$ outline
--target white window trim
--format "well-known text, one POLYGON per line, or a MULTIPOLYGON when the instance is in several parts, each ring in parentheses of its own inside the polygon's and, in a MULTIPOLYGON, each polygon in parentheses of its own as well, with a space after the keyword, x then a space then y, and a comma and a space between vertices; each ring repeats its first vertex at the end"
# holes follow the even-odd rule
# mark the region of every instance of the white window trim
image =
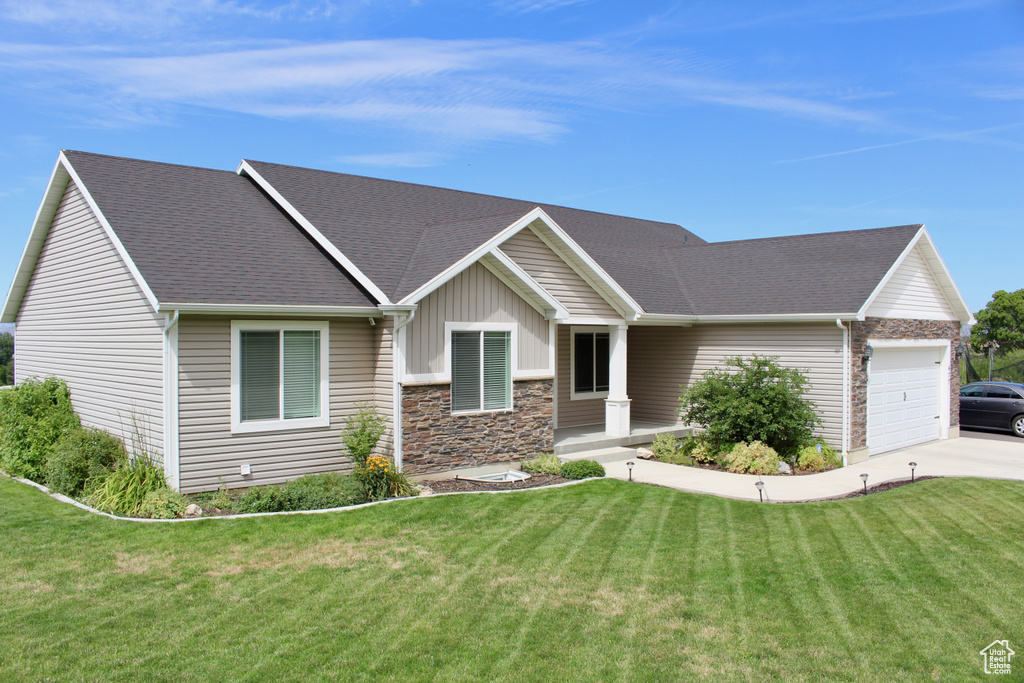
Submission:
MULTIPOLYGON (((231 326, 231 430, 233 434, 277 431, 326 427, 330 425, 330 381, 329 364, 330 354, 329 323, 325 321, 290 321, 232 320, 231 326), (320 416, 312 418, 284 419, 249 421, 241 422, 240 379, 240 332, 245 331, 318 331, 320 335, 320 416)), ((279 379, 280 390, 283 396, 283 373, 279 379)))
POLYGON ((451 346, 452 332, 487 331, 510 332, 510 363, 511 367, 510 378, 510 399, 508 408, 490 410, 452 411, 452 415, 465 415, 510 412, 514 410, 514 383, 518 370, 517 324, 513 323, 479 323, 445 322, 445 376, 448 382, 452 382, 451 346))
POLYGON ((570 326, 569 344, 570 346, 570 375, 569 379, 570 387, 570 400, 579 400, 602 399, 609 397, 609 391, 597 392, 576 392, 575 373, 576 360, 575 347, 575 337, 576 333, 592 333, 611 332, 611 326, 570 326))

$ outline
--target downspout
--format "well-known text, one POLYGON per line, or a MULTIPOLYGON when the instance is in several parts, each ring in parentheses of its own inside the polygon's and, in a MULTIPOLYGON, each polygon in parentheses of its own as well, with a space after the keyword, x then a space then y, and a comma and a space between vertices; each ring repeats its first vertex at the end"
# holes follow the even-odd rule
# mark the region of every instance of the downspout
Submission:
POLYGON ((843 378, 842 401, 842 444, 841 444, 843 463, 844 468, 847 464, 849 443, 849 410, 850 398, 849 394, 850 390, 850 350, 849 331, 840 318, 836 318, 836 324, 843 330, 843 378))
POLYGON ((403 471, 402 448, 402 382, 405 368, 404 339, 403 329, 415 318, 417 308, 414 307, 405 312, 404 316, 396 312, 395 317, 395 322, 392 332, 393 393, 393 433, 394 459, 396 468, 399 472, 403 471))
POLYGON ((178 421, 179 411, 178 398, 179 394, 178 377, 178 326, 180 311, 175 309, 172 314, 167 314, 163 334, 164 349, 163 390, 163 405, 164 474, 169 486, 175 490, 180 490, 180 456, 178 438, 179 426, 178 421))

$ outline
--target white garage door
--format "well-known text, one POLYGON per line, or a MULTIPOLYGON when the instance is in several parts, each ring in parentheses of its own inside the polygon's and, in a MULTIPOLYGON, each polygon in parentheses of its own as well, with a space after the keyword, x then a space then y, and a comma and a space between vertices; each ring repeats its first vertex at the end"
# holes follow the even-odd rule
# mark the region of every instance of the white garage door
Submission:
POLYGON ((867 442, 870 455, 941 438, 941 348, 877 348, 869 362, 868 388, 867 442))

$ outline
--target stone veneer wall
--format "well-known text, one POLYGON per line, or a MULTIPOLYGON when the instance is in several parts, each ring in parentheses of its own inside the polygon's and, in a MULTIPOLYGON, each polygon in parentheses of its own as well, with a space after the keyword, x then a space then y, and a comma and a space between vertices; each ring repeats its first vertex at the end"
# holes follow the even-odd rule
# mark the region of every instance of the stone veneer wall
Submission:
POLYGON ((513 411, 452 415, 450 383, 402 387, 403 468, 409 473, 427 473, 514 460, 553 450, 553 379, 513 381, 513 411))
POLYGON ((850 430, 850 451, 866 448, 867 400, 867 368, 862 359, 865 353, 868 339, 941 339, 950 342, 950 427, 959 425, 959 398, 960 376, 959 365, 956 360, 955 349, 959 338, 960 324, 956 321, 869 318, 862 322, 853 322, 851 345, 852 412, 850 430))

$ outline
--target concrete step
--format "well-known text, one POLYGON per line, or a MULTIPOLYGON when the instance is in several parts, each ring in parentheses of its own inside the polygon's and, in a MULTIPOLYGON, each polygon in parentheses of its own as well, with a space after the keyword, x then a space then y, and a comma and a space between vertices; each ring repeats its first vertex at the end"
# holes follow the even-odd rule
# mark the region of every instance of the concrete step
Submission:
POLYGON ((600 463, 606 463, 632 459, 636 459, 636 449, 623 447, 611 447, 609 448, 597 449, 575 452, 567 454, 559 454, 559 458, 564 462, 579 460, 593 460, 600 463))

